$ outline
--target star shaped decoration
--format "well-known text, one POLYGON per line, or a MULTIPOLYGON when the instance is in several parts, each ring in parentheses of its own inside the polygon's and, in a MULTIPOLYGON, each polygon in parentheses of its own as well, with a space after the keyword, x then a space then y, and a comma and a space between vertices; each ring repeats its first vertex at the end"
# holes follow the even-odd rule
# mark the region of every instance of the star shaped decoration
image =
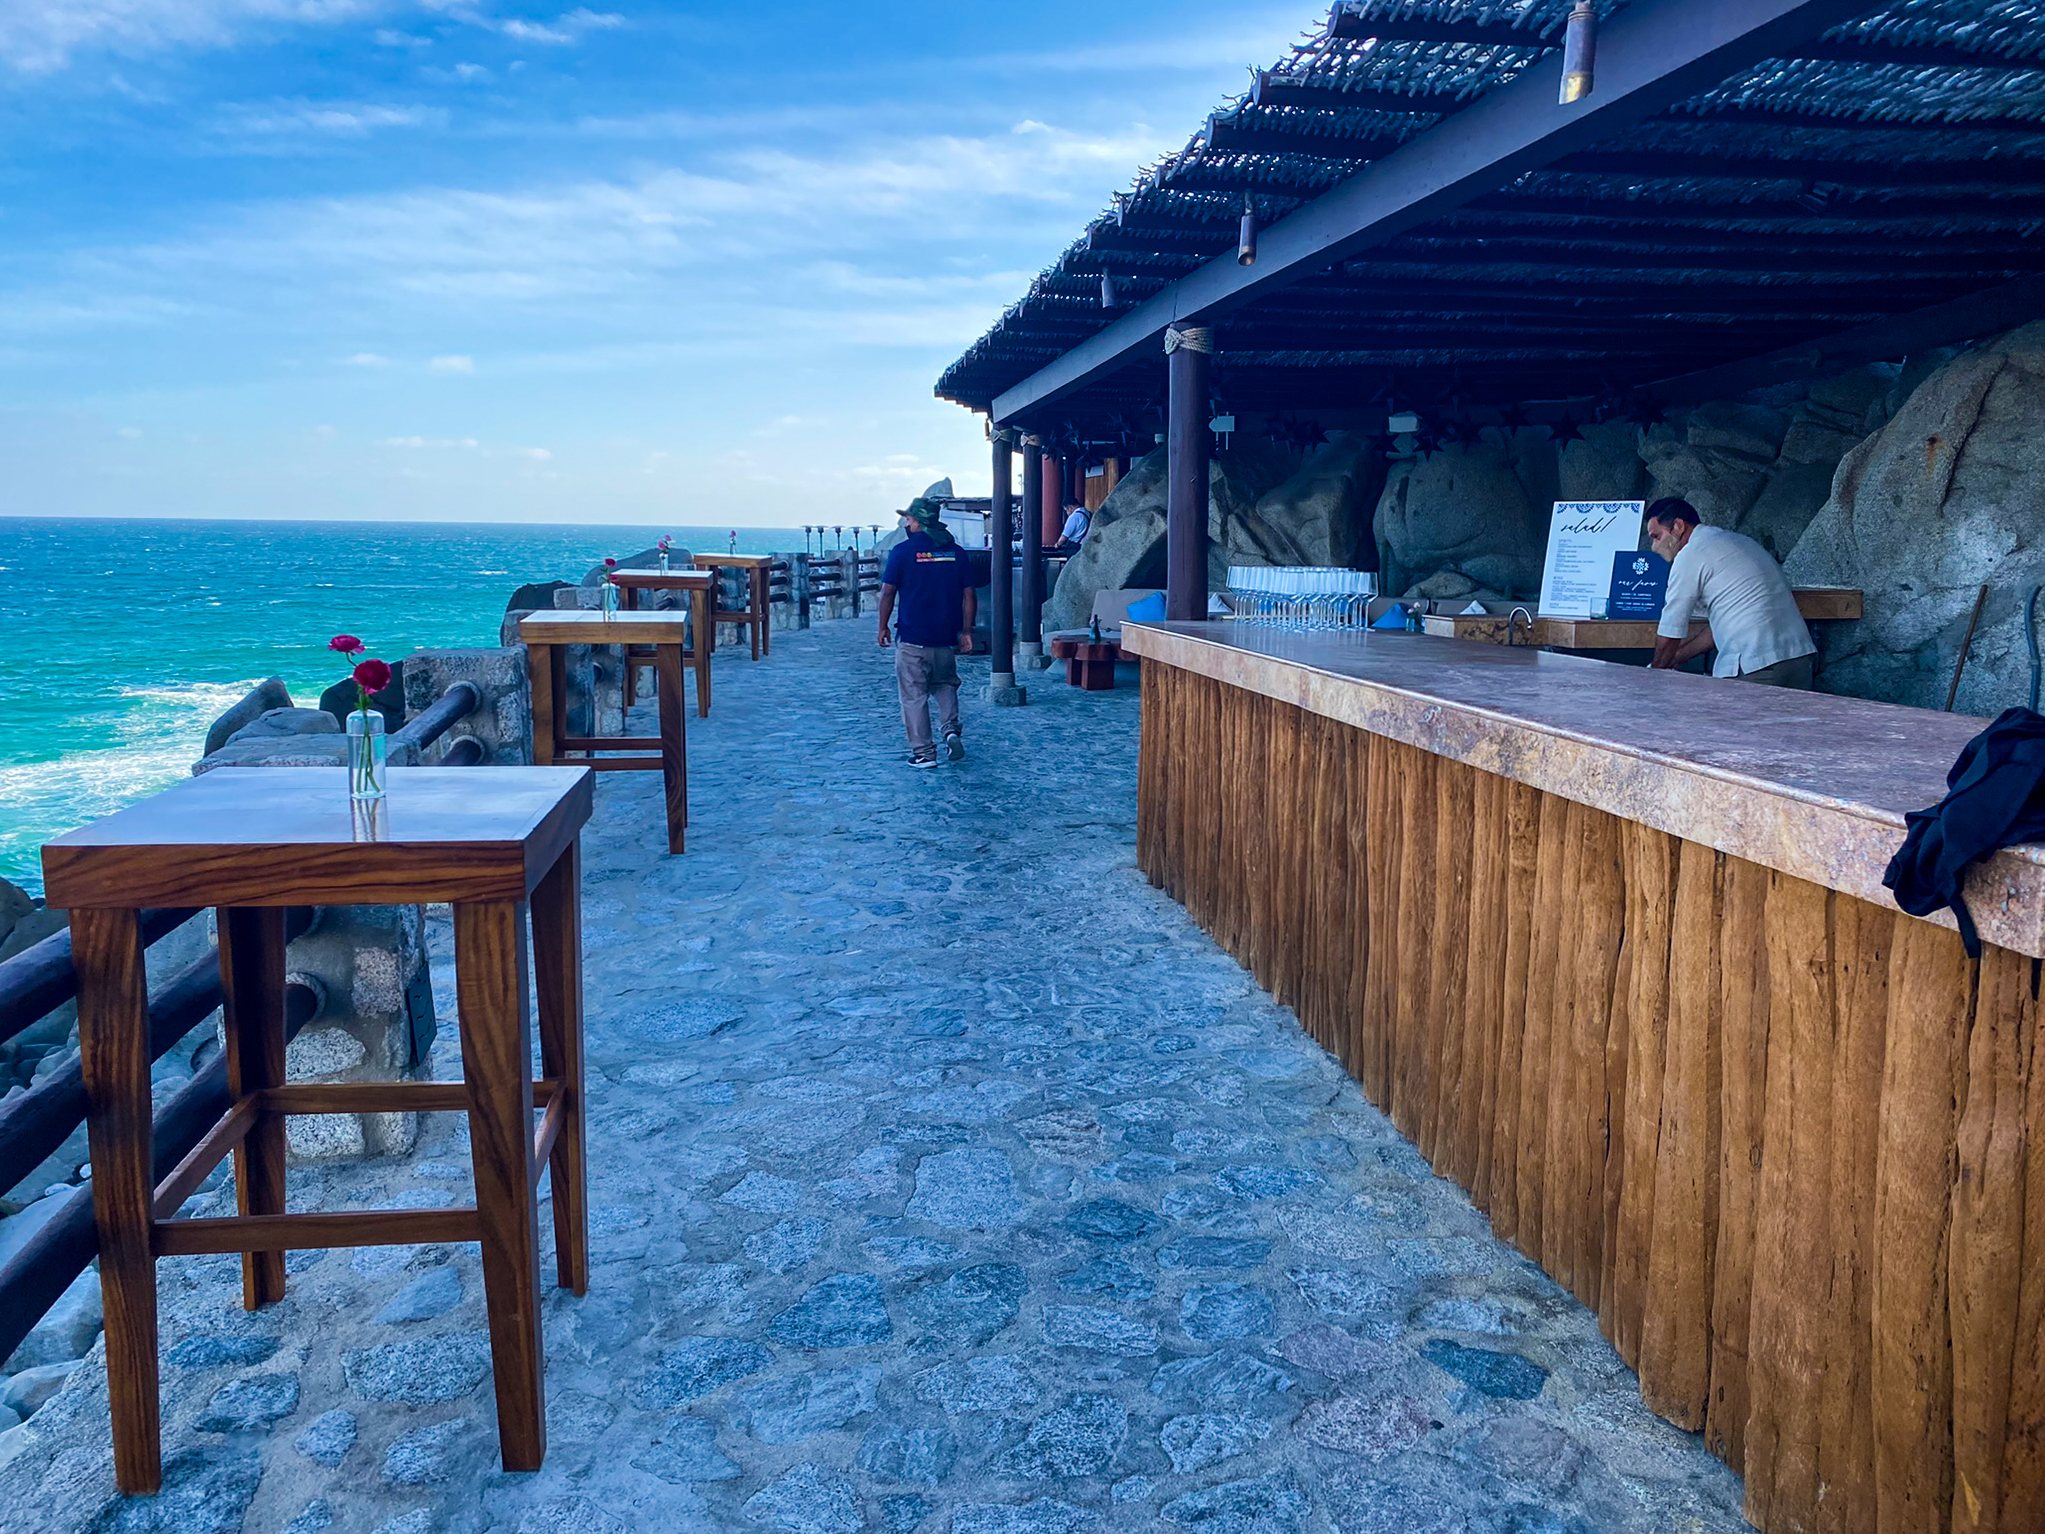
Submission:
POLYGON ((1397 456, 1397 437, 1388 432, 1376 435, 1372 440, 1371 451, 1378 456, 1387 459, 1397 456))
POLYGON ((1435 434, 1425 429, 1414 434, 1416 454, 1423 460, 1428 460, 1442 449, 1435 434))
POLYGON ((1441 432, 1441 441, 1444 446, 1460 446, 1476 441, 1481 431, 1470 422, 1457 418, 1452 418, 1445 425, 1441 432))
POLYGON ((1565 445, 1569 442, 1584 440, 1579 424, 1566 411, 1559 419, 1548 427, 1549 437, 1552 442, 1565 445))
POLYGON ((1509 437, 1514 432, 1528 427, 1530 422, 1527 412, 1521 405, 1514 404, 1500 411, 1500 418, 1497 424, 1502 436, 1509 437))

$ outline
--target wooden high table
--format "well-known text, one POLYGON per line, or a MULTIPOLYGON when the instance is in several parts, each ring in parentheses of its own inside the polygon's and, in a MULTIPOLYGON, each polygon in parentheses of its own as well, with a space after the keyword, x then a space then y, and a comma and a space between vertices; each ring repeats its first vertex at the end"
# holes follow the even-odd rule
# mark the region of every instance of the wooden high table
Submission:
POLYGON ((1950 922, 1903 915, 1879 882, 1912 811, 1942 799, 1947 768, 1983 720, 1482 643, 1394 633, 1295 634, 1243 623, 1124 624, 1122 648, 1142 658, 1139 865, 1302 1020, 1441 1173, 1465 1187, 1495 1228, 1592 1309, 1657 1414, 1694 1431, 1746 1478, 1746 1517, 1764 1530, 2037 1532, 2045 1505, 2045 1048, 2035 973, 2045 950, 2045 848, 2004 849, 1975 867, 1966 896, 1986 947, 1970 960, 1950 922))
POLYGON ((682 665, 689 615, 676 611, 643 611, 611 615, 581 609, 533 613, 520 621, 520 639, 527 647, 533 711, 533 750, 536 763, 547 765, 566 760, 570 753, 584 753, 583 765, 596 771, 657 771, 663 773, 668 852, 682 854, 688 817, 687 769, 682 665), (654 736, 569 735, 567 711, 566 649, 569 645, 651 647, 654 653, 658 734, 654 736), (617 751, 656 752, 652 755, 599 756, 594 753, 617 751))
MULTIPOLYGON (((711 615, 714 573, 698 569, 661 571, 617 569, 609 577, 620 590, 624 609, 639 611, 642 592, 670 591, 688 596, 692 621, 690 646, 683 651, 683 659, 693 661, 696 680, 698 717, 707 717, 712 704, 711 653, 714 648, 714 628, 711 615)), ((626 706, 636 703, 638 673, 647 663, 646 657, 628 652, 625 659, 624 687, 626 706)))
POLYGON ((181 1254, 242 1253, 244 1305, 251 1310, 284 1296, 287 1249, 481 1241, 503 1467, 538 1470, 546 1450, 535 1185, 550 1170, 559 1284, 581 1295, 589 1282, 583 1112, 579 834, 591 811, 591 775, 578 768, 398 768, 380 805, 351 805, 345 769, 223 769, 201 776, 49 843, 42 852, 49 899, 70 912, 118 1487, 126 1493, 154 1492, 161 1484, 156 1259, 181 1254), (463 1080, 449 1083, 287 1084, 285 1068, 286 907, 441 902, 453 904, 463 1080), (175 1169, 154 1166, 149 1000, 138 911, 158 907, 217 907, 230 1110, 175 1169), (475 1183, 473 1208, 287 1213, 284 1119, 291 1114, 456 1111, 468 1114, 475 1183), (175 1218, 177 1210, 231 1150, 239 1214, 222 1218, 175 1218), (525 938, 530 910, 543 1079, 531 1080, 525 938))
POLYGON ((769 630, 769 574, 774 561, 772 556, 725 554, 695 554, 692 561, 698 569, 713 572, 721 567, 738 569, 746 573, 748 584, 749 608, 744 611, 727 610, 715 613, 714 621, 748 625, 750 635, 753 661, 772 651, 769 630))

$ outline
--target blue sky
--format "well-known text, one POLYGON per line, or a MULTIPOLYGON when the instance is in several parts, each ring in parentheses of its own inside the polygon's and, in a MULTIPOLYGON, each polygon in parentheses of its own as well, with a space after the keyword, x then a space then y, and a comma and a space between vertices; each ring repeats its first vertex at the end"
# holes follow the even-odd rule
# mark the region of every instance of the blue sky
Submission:
POLYGON ((700 0, 684 6, 601 0, 588 8, 353 0, 0 0, 0 514, 795 524, 873 518, 943 474, 985 494, 987 456, 978 418, 930 396, 935 376, 1131 177, 1316 21, 1316 0, 1037 0, 1032 4, 700 0))

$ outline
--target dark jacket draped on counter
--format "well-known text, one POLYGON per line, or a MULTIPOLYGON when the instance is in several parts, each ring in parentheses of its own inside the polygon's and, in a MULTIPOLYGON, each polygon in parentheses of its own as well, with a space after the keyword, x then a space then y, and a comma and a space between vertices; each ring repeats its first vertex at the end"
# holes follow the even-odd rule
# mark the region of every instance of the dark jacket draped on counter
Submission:
POLYGON ((1906 839, 1886 870, 1883 881, 1903 911, 1922 918, 1942 908, 1952 910, 1969 957, 1980 957, 1980 940, 1961 895, 1967 867, 2001 847, 2045 840, 2045 717, 2027 708, 2011 708, 1965 746, 1947 776, 1949 792, 1938 804, 1906 815, 1906 839))

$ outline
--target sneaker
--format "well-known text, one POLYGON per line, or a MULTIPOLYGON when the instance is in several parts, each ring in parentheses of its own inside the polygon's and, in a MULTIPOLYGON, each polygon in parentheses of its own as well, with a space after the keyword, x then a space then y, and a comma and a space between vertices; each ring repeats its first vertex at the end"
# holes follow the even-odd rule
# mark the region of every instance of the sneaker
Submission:
POLYGON ((935 769, 938 765, 935 755, 925 756, 912 754, 909 760, 912 767, 923 769, 935 769))
POLYGON ((953 762, 962 761, 966 755, 961 735, 955 731, 944 736, 944 753, 947 759, 953 762))

